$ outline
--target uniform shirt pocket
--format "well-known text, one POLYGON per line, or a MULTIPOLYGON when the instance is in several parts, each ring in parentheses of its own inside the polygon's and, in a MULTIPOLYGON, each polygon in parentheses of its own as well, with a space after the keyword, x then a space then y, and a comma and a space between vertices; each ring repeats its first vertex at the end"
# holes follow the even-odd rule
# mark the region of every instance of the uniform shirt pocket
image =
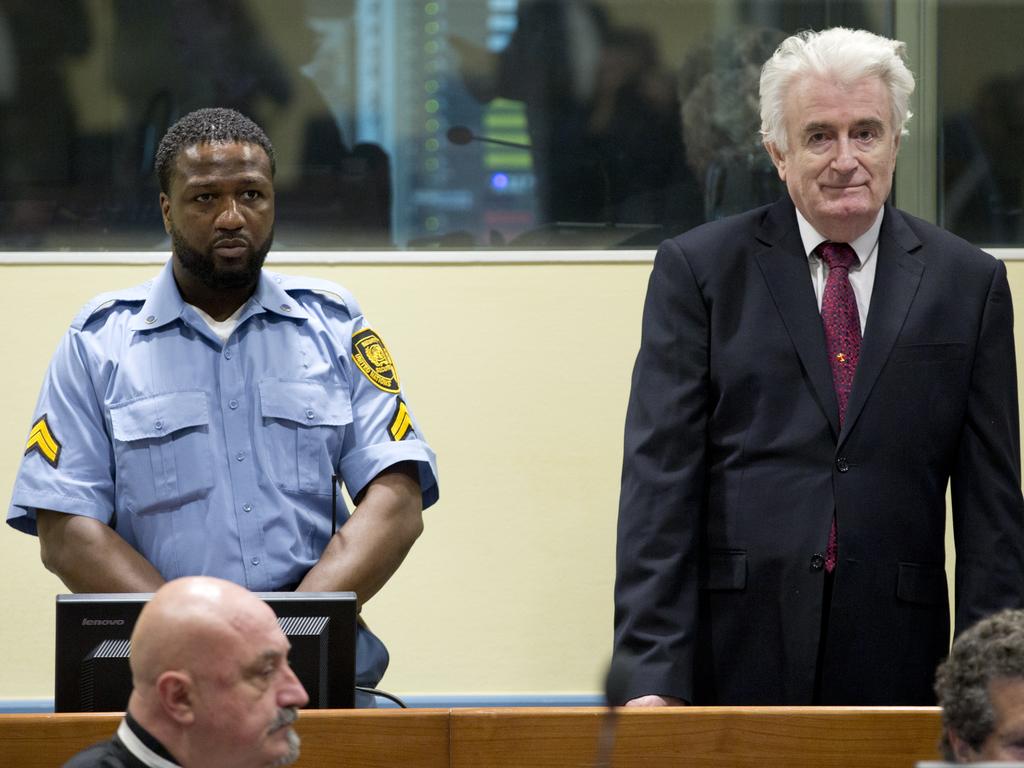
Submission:
POLYGON ((266 471, 273 483, 281 490, 300 493, 329 494, 346 426, 352 423, 352 406, 348 392, 342 388, 317 382, 264 379, 259 384, 261 427, 259 431, 266 471))
POLYGON ((109 411, 114 450, 116 492, 120 505, 131 512, 141 513, 177 507, 206 496, 212 487, 211 451, 209 441, 209 413, 206 393, 200 391, 183 391, 150 396, 111 406, 109 411))

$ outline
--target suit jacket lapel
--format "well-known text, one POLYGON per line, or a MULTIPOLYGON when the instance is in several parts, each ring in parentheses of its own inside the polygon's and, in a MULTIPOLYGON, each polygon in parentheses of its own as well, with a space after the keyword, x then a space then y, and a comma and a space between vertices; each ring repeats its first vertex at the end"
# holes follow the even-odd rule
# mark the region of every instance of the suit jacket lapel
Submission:
POLYGON ((880 233, 877 257, 878 261, 861 351, 839 442, 840 447, 858 418, 888 358, 903 325, 925 269, 925 263, 916 252, 921 248, 921 242, 906 223, 899 212, 887 204, 880 233))
POLYGON ((787 197, 769 209, 757 238, 765 246, 757 252, 756 258, 770 292, 806 373, 813 395, 832 426, 834 436, 839 434, 838 406, 826 351, 824 332, 810 276, 809 266, 797 225, 794 206, 787 197))

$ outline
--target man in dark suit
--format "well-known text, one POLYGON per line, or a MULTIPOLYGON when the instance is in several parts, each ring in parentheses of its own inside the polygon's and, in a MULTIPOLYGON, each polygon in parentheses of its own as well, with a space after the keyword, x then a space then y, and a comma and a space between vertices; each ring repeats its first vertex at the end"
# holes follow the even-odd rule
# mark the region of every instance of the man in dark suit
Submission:
POLYGON ((930 704, 934 670, 949 648, 949 613, 945 568, 945 491, 950 479, 956 547, 956 628, 962 628, 1000 607, 1021 605, 1024 588, 1024 505, 1020 489, 1018 410, 1011 299, 1004 265, 956 237, 886 204, 914 81, 903 60, 904 45, 863 31, 832 29, 786 39, 762 70, 760 89, 763 142, 790 194, 778 203, 699 227, 660 246, 651 277, 627 416, 617 555, 615 654, 633 668, 625 698, 632 704, 930 704))

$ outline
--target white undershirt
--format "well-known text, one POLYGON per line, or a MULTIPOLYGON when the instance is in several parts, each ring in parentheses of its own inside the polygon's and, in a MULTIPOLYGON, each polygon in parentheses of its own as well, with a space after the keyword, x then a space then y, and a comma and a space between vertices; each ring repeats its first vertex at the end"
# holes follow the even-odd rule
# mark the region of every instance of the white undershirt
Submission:
MULTIPOLYGON (((879 235, 884 212, 884 207, 878 213, 874 222, 864 234, 849 243, 857 254, 860 264, 849 269, 849 279, 856 298, 862 335, 865 329, 877 264, 877 255, 879 235)), ((824 288, 828 272, 828 266, 813 252, 816 247, 829 239, 817 232, 811 224, 796 210, 797 219, 802 242, 807 256, 818 307, 820 312, 824 288)))
POLYGON ((243 303, 233 314, 220 322, 195 305, 190 305, 220 339, 224 343, 226 343, 231 334, 237 326, 239 318, 247 304, 243 303))

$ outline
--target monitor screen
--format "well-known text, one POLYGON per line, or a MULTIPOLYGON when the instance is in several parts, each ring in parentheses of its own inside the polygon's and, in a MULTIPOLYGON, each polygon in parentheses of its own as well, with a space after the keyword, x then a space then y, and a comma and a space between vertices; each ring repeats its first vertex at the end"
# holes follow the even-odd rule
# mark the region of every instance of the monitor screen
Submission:
MULTIPOLYGON (((55 712, 125 711, 132 684, 129 665, 130 637, 139 612, 152 595, 148 593, 58 594, 56 606, 55 712)), ((309 695, 309 708, 351 708, 354 704, 356 631, 357 610, 355 593, 350 592, 275 592, 256 594, 270 605, 292 646, 289 662, 309 695)))

